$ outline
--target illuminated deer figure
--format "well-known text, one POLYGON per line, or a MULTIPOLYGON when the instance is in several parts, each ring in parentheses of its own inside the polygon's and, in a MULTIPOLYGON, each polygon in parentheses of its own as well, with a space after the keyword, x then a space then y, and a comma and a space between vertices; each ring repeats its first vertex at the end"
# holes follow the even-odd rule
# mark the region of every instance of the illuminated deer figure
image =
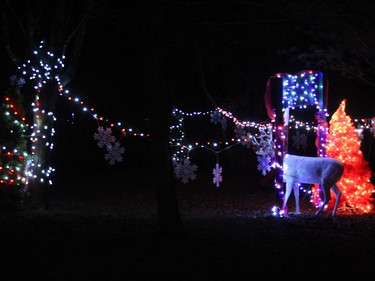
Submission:
POLYGON ((309 184, 319 184, 322 188, 324 196, 323 202, 314 215, 319 215, 330 200, 331 200, 330 189, 335 193, 336 199, 332 213, 334 217, 340 200, 341 193, 336 184, 340 179, 344 170, 344 166, 337 160, 333 158, 299 156, 286 154, 283 161, 283 166, 284 170, 283 179, 286 184, 286 190, 283 202, 283 209, 284 211, 293 188, 296 206, 296 213, 300 213, 299 206, 299 190, 298 183, 309 184))

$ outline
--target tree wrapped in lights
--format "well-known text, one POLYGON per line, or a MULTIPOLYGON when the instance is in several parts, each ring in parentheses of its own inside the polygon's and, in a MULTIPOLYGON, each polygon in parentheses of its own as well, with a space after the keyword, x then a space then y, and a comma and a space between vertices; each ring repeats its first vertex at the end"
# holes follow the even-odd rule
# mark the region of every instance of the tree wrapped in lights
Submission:
MULTIPOLYGON (((80 56, 80 52, 83 44, 86 25, 95 8, 100 4, 95 1, 77 1, 70 3, 63 1, 35 2, 31 5, 18 5, 8 0, 2 7, 2 13, 3 43, 8 56, 11 61, 22 73, 26 80, 33 80, 35 90, 28 95, 28 99, 32 102, 32 111, 30 123, 30 135, 32 160, 29 171, 29 178, 30 204, 36 208, 43 207, 48 210, 49 206, 48 186, 52 185, 51 174, 54 170, 50 164, 53 145, 55 113, 57 101, 65 86, 69 84, 75 73, 80 56), (40 37, 49 38, 48 43, 41 42, 40 37), (69 59, 65 62, 65 55, 69 55, 69 59), (26 26, 28 32, 24 32, 26 26), (41 12, 35 14, 36 10, 41 12)), ((31 113, 28 107, 26 113, 31 113)))
POLYGON ((341 179, 338 183, 338 187, 343 192, 339 210, 350 211, 359 214, 370 212, 373 208, 373 200, 372 195, 375 187, 370 183, 371 175, 371 171, 368 163, 364 158, 361 149, 361 142, 356 131, 354 124, 349 116, 345 113, 346 101, 344 98, 337 110, 333 115, 329 123, 329 133, 327 137, 327 143, 326 152, 328 157, 336 158, 344 164, 344 173, 341 179))

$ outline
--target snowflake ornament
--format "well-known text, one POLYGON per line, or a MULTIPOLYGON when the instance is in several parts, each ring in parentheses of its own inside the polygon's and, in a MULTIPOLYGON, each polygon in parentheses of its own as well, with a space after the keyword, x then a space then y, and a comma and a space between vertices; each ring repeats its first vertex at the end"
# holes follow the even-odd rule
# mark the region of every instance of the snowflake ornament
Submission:
POLYGON ((107 128, 105 129, 102 127, 98 127, 97 132, 98 130, 98 133, 94 133, 94 139, 98 141, 98 145, 100 148, 107 147, 107 148, 112 146, 112 142, 113 144, 116 140, 116 139, 113 135, 112 137, 112 132, 111 128, 107 128))
POLYGON ((107 146, 107 151, 109 152, 105 154, 105 159, 110 163, 108 164, 113 165, 117 162, 121 162, 123 159, 123 157, 121 156, 125 151, 126 150, 122 147, 120 147, 120 143, 118 142, 116 142, 113 146, 111 145, 107 146))
POLYGON ((224 115, 220 112, 216 110, 210 114, 210 121, 215 125, 216 125, 220 124, 223 130, 226 130, 228 125, 227 126, 227 121, 224 115))
POLYGON ((223 130, 225 131, 226 130, 228 125, 227 124, 227 120, 224 115, 223 115, 221 119, 220 120, 221 125, 222 129, 223 130))
POLYGON ((213 182, 216 186, 217 188, 219 187, 221 182, 222 182, 222 168, 217 162, 216 165, 214 169, 213 170, 213 182))
POLYGON ((216 125, 220 122, 221 114, 219 111, 216 110, 214 111, 210 114, 210 121, 215 125, 216 125))
POLYGON ((300 147, 304 150, 305 150, 307 146, 307 141, 306 143, 307 137, 305 133, 300 134, 300 133, 298 130, 294 136, 293 134, 293 144, 292 144, 296 149, 300 149, 300 147))
POLYGON ((25 79, 21 77, 21 78, 16 77, 18 76, 13 75, 11 76, 10 77, 10 85, 13 87, 20 88, 26 83, 25 79))
POLYGON ((177 179, 181 179, 182 183, 186 184, 187 183, 188 183, 190 179, 192 181, 196 179, 196 175, 195 172, 197 171, 197 167, 195 164, 191 165, 191 163, 189 159, 185 159, 180 162, 174 162, 174 172, 177 179))
POLYGON ((271 158, 272 157, 268 156, 261 155, 257 157, 257 159, 259 164, 257 165, 257 169, 262 172, 263 177, 264 176, 268 173, 267 172, 271 171, 271 158))

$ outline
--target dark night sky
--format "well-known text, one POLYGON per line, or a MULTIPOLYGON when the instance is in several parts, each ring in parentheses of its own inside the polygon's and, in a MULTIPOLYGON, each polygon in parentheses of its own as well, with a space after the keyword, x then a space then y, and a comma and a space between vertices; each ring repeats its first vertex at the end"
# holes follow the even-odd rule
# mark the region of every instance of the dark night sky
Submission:
MULTIPOLYGON (((282 2, 275 6, 274 1, 164 1, 163 11, 163 24, 165 79, 176 97, 176 106, 190 110, 202 110, 211 109, 212 105, 204 94, 201 77, 201 70, 204 72, 207 89, 217 104, 238 114, 241 119, 261 121, 267 118, 263 102, 263 97, 268 77, 277 72, 295 73, 301 70, 307 69, 306 65, 294 61, 292 56, 279 54, 284 50, 305 47, 312 43, 296 31, 302 23, 303 17, 296 19, 289 15, 290 11, 282 11, 282 2)), ((110 1, 94 19, 89 23, 77 72, 67 89, 104 113, 111 112, 121 118, 135 114, 134 121, 144 113, 139 95, 145 98, 153 93, 144 93, 146 61, 145 55, 148 47, 145 42, 146 35, 143 27, 145 6, 142 1, 127 1, 126 4, 118 1, 110 1)), ((367 100, 371 97, 372 88, 362 85, 357 81, 340 78, 338 73, 327 72, 327 77, 330 83, 329 94, 331 114, 343 97, 348 98, 348 108, 353 107, 353 113, 359 116, 374 114, 374 107, 367 100)), ((9 75, 2 70, 2 81, 9 75)))
MULTIPOLYGON (((314 42, 308 40, 310 35, 301 36, 300 29, 310 24, 304 14, 298 14, 299 8, 286 9, 283 1, 164 1, 163 12, 163 54, 165 65, 165 78, 175 98, 175 105, 183 110, 192 111, 201 111, 210 110, 214 108, 205 94, 201 78, 203 70, 207 89, 217 104, 223 108, 231 111, 242 120, 266 121, 267 117, 264 102, 264 93, 268 78, 277 72, 292 73, 307 69, 306 65, 296 62, 293 56, 281 52, 295 48, 304 49, 314 42)), ((145 8, 144 1, 110 1, 88 25, 87 31, 77 72, 72 81, 66 88, 75 96, 79 97, 102 114, 114 121, 123 121, 127 127, 138 126, 141 130, 146 126, 147 110, 143 100, 154 93, 145 90, 145 71, 147 67, 146 53, 149 46, 145 43, 144 14, 145 8)), ((353 117, 371 117, 375 115, 374 88, 362 84, 355 80, 345 79, 336 72, 326 71, 329 84, 329 96, 328 111, 332 115, 343 98, 347 98, 347 111, 353 117)), ((0 71, 2 81, 1 90, 6 88, 6 77, 15 74, 2 49, 1 60, 4 62, 0 71)), ((79 132, 78 125, 88 122, 86 128, 96 128, 95 122, 86 117, 81 117, 88 119, 75 120, 75 128, 69 128, 73 132, 64 134, 65 139, 79 132)), ((356 7, 350 20, 360 21, 362 11, 366 11, 366 5, 360 8, 357 1, 345 1, 349 8, 356 7)), ((76 110, 63 101, 60 110, 62 118, 68 117, 76 110)), ((82 146, 85 139, 92 139, 92 135, 84 137, 82 132, 77 144, 82 146)), ((309 5, 317 4, 321 1, 308 1, 309 5)))
MULTIPOLYGON (((284 72, 293 74, 308 67, 293 61, 293 57, 279 54, 283 50, 287 50, 293 47, 301 48, 310 43, 295 30, 299 23, 276 11, 262 1, 248 1, 254 4, 224 4, 232 1, 197 1, 202 4, 177 4, 185 1, 167 1, 163 12, 164 18, 163 29, 164 43, 165 79, 171 86, 171 90, 176 97, 176 106, 188 110, 204 110, 211 109, 212 105, 204 93, 200 71, 203 70, 208 91, 219 105, 232 111, 243 119, 261 121, 267 119, 263 99, 267 78, 277 72, 284 72)), ((145 53, 150 46, 145 45, 145 37, 143 25, 144 13, 142 5, 130 0, 131 4, 120 7, 115 4, 109 5, 100 17, 89 25, 78 71, 69 88, 97 106, 98 110, 113 111, 121 118, 131 118, 127 112, 135 113, 134 122, 144 114, 140 95, 146 98, 154 93, 144 92, 146 62, 145 53), (115 16, 109 16, 113 12, 115 16)), ((329 110, 331 115, 343 98, 348 98, 348 109, 353 115, 369 117, 374 114, 374 106, 369 102, 373 89, 354 80, 342 79, 337 72, 326 72, 329 83, 329 110)))

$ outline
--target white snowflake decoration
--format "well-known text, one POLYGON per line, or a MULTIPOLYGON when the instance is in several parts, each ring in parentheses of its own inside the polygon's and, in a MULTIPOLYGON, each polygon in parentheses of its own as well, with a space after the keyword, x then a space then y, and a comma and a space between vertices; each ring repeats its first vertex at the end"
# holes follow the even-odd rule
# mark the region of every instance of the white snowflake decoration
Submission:
POLYGON ((221 119, 220 120, 221 125, 222 129, 223 130, 225 131, 226 130, 228 125, 227 124, 227 120, 225 116, 223 115, 221 119))
POLYGON ((226 130, 227 128, 227 121, 225 116, 220 112, 216 110, 210 114, 210 120, 214 125, 220 124, 223 130, 226 130))
POLYGON ((97 132, 98 130, 98 133, 94 133, 94 139, 98 141, 98 146, 101 148, 106 147, 110 147, 112 143, 113 143, 116 141, 115 137, 111 135, 112 133, 112 132, 111 128, 107 128, 105 129, 102 127, 98 127, 97 132))
POLYGON ((123 159, 123 157, 121 156, 125 151, 126 150, 122 147, 120 147, 120 143, 118 142, 116 142, 113 146, 111 145, 107 146, 107 151, 109 152, 105 154, 105 159, 110 163, 108 164, 113 165, 117 162, 121 162, 123 159))
POLYGON ((306 149, 307 145, 307 138, 306 134, 300 134, 300 133, 298 130, 294 136, 293 134, 293 147, 297 148, 295 149, 300 149, 300 147, 304 150, 306 149))
POLYGON ((189 159, 185 159, 180 162, 174 162, 174 172, 177 179, 181 179, 182 183, 186 184, 187 183, 188 183, 190 179, 192 181, 196 179, 196 175, 195 172, 197 171, 197 167, 195 164, 191 165, 191 163, 189 159))
POLYGON ((26 82, 24 78, 18 78, 17 76, 13 75, 11 76, 10 77, 10 85, 14 87, 21 88, 26 82))
POLYGON ((213 124, 217 125, 220 122, 221 114, 219 111, 216 110, 214 111, 210 114, 210 120, 213 124))
POLYGON ((219 187, 221 182, 222 182, 222 168, 217 162, 216 165, 214 169, 213 170, 213 182, 216 186, 217 188, 219 187))
POLYGON ((262 155, 260 156, 258 156, 257 159, 259 163, 257 166, 257 169, 262 172, 263 177, 264 176, 268 173, 267 172, 271 171, 271 157, 262 155))

